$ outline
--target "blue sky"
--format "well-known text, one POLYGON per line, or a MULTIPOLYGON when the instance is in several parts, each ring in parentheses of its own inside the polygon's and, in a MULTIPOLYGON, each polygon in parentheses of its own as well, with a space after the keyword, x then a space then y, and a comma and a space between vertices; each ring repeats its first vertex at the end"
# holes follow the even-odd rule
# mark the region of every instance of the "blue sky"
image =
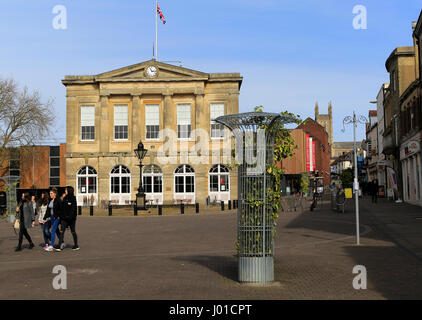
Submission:
MULTIPOLYGON (((369 109, 376 107, 368 102, 374 100, 383 82, 389 82, 384 62, 395 47, 412 45, 411 22, 417 20, 422 6, 422 0, 341 0, 301 0, 220 0, 182 1, 160 0, 159 4, 167 21, 165 25, 159 23, 158 61, 181 60, 184 67, 206 72, 240 72, 244 78, 240 96, 240 112, 250 111, 257 105, 263 105, 265 111, 279 112, 285 110, 301 115, 303 119, 313 117, 315 101, 319 101, 320 113, 326 113, 329 101, 333 104, 335 141, 353 140, 353 133, 350 125, 342 132, 342 119, 354 111, 367 117, 369 109), (367 30, 354 30, 352 23, 355 16, 352 12, 355 5, 364 5, 367 10, 367 30)), ((64 143, 65 133, 65 89, 61 82, 65 75, 96 74, 151 59, 153 43, 155 39, 155 0, 0 0, 0 77, 14 77, 20 84, 39 91, 45 99, 54 97, 57 120, 55 126, 55 139, 64 143), (55 5, 64 5, 67 10, 67 30, 55 30, 52 25, 55 5)), ((358 138, 364 139, 364 125, 359 127, 358 138)))

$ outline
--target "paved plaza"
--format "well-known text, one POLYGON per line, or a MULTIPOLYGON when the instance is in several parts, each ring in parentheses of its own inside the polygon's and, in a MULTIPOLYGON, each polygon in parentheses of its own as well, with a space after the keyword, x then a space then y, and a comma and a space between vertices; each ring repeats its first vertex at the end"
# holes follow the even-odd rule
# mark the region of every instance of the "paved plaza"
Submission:
MULTIPOLYGON (((184 215, 112 216, 82 216, 78 218, 77 229, 81 249, 75 252, 68 248, 61 252, 46 252, 37 246, 30 251, 24 239, 24 249, 20 252, 13 252, 18 240, 10 224, 2 218, 0 225, 0 299, 221 299, 422 299, 422 209, 418 207, 381 200, 375 205, 364 199, 361 203, 361 246, 355 246, 355 219, 353 203, 349 203, 344 214, 331 211, 329 203, 325 202, 319 205, 314 212, 281 212, 277 225, 277 235, 275 241, 275 282, 267 286, 241 284, 237 282, 237 262, 235 246, 236 234, 236 210, 194 213, 188 212, 184 215), (355 290, 352 285, 355 276, 352 272, 355 265, 364 265, 367 270, 368 285, 366 290, 355 290), (55 275, 52 271, 55 265, 64 265, 67 271, 67 290, 54 290, 52 284, 55 275)), ((42 242, 40 227, 29 230, 35 244, 42 242)), ((67 230, 65 240, 69 246, 73 245, 71 234, 67 230)))

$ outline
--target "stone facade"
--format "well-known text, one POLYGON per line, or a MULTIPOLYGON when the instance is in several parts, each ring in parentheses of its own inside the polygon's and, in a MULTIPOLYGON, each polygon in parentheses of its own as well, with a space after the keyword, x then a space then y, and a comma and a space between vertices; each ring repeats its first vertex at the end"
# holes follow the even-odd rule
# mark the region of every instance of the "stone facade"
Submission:
POLYGON ((332 153, 332 159, 334 159, 340 156, 348 153, 352 151, 353 151, 354 145, 353 141, 351 142, 334 142, 333 145, 331 155, 332 153))
MULTIPOLYGON (((403 200, 415 204, 422 206, 422 153, 421 149, 422 137, 422 93, 421 70, 421 54, 422 26, 422 10, 418 21, 413 23, 413 45, 415 54, 414 57, 414 67, 413 72, 415 76, 415 80, 409 84, 405 91, 400 95, 400 145, 399 154, 402 174, 403 194, 403 200)), ((411 73, 409 79, 414 78, 410 68, 407 72, 411 73)))
POLYGON ((394 193, 396 198, 403 199, 403 180, 402 167, 400 163, 400 129, 402 125, 402 120, 400 116, 400 98, 412 82, 416 80, 415 65, 415 49, 412 45, 407 47, 396 47, 386 61, 385 65, 390 77, 390 84, 384 98, 384 124, 385 128, 383 136, 383 151, 388 161, 391 161, 393 169, 397 179, 388 178, 388 187, 394 193))
MULTIPOLYGON (((161 197, 155 198, 156 203, 174 203, 178 200, 184 200, 189 203, 198 202, 203 203, 210 194, 209 171, 214 165, 231 162, 223 159, 222 147, 224 139, 211 139, 210 132, 211 123, 210 104, 224 105, 224 114, 236 114, 239 109, 239 94, 242 78, 239 73, 219 73, 209 74, 167 64, 153 60, 149 60, 141 63, 93 76, 66 76, 62 82, 66 87, 67 108, 66 149, 66 180, 68 184, 74 186, 77 193, 78 202, 90 201, 97 205, 99 201, 113 200, 121 205, 135 199, 139 183, 139 161, 133 152, 141 140, 148 152, 143 162, 144 165, 154 164, 161 169, 162 192, 161 197), (175 163, 164 163, 158 154, 169 142, 162 131, 157 139, 147 139, 146 132, 146 105, 158 106, 158 130, 170 130, 176 134, 172 151, 168 151, 165 155, 177 158, 175 163), (175 193, 175 169, 184 164, 192 166, 194 173, 194 193, 188 197, 182 193, 175 193), (123 198, 113 192, 111 184, 111 171, 117 166, 123 166, 129 170, 130 190, 123 198), (83 141, 81 127, 81 106, 94 106, 95 113, 94 126, 94 138, 89 141, 83 141), (199 133, 195 135, 195 129, 202 129, 208 136, 201 142, 211 144, 214 150, 220 150, 220 156, 213 156, 212 152, 201 151, 197 154, 203 157, 202 164, 183 157, 189 150, 191 153, 201 138, 199 133), (190 111, 190 119, 185 120, 190 122, 191 137, 186 139, 177 139, 178 127, 178 107, 182 104, 187 105, 190 111), (123 139, 115 139, 115 121, 114 117, 116 105, 127 106, 127 137, 123 139), (80 187, 86 180, 78 180, 78 172, 86 166, 93 168, 92 175, 86 177, 89 181, 87 187, 80 187), (96 188, 90 187, 89 183, 96 183, 96 188)), ((237 172, 231 169, 229 175, 230 184, 229 191, 219 193, 216 200, 237 199, 237 172)), ((230 133, 225 129, 226 140, 230 141, 230 133)))
POLYGON ((367 177, 368 181, 372 181, 376 178, 381 186, 380 182, 378 168, 379 155, 378 132, 378 119, 376 110, 370 110, 368 114, 369 119, 370 123, 366 123, 366 132, 367 154, 366 160, 367 162, 367 177))

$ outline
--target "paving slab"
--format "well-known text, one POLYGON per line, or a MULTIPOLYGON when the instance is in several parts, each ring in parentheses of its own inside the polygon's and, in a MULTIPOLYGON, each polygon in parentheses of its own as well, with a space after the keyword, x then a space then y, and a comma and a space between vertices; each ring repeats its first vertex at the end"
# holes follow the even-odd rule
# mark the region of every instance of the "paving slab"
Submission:
MULTIPOLYGON (((77 230, 81 249, 77 252, 67 248, 61 252, 46 252, 38 246, 31 250, 25 248, 20 252, 13 251, 17 244, 17 238, 10 225, 3 218, 0 223, 0 299, 208 299, 237 300, 260 299, 266 300, 291 299, 422 299, 422 262, 412 248, 406 248, 389 234, 389 226, 385 226, 370 214, 381 208, 362 201, 361 246, 356 246, 353 206, 348 207, 345 213, 332 212, 328 202, 319 203, 315 211, 291 212, 280 213, 275 241, 275 283, 267 286, 254 286, 238 283, 237 278, 237 261, 235 245, 237 230, 237 217, 235 211, 165 216, 80 216, 77 221, 77 230), (366 290, 355 290, 352 285, 355 275, 351 272, 356 265, 366 266, 368 282, 366 290), (56 265, 64 265, 67 271, 67 290, 54 290, 52 283, 57 274, 51 273, 56 265)), ((29 231, 36 245, 42 241, 41 231, 38 226, 29 231)), ((68 245, 72 245, 72 235, 67 230, 65 240, 68 245)), ((414 220, 403 221, 398 214, 394 218, 406 224, 414 220)), ((404 204, 405 211, 410 209, 404 204)))

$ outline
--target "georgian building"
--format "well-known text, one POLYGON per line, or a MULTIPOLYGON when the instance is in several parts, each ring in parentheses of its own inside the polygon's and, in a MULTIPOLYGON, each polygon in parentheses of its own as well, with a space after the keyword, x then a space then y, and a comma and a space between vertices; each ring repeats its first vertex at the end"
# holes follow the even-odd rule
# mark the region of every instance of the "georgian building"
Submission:
POLYGON ((414 54, 413 67, 409 72, 412 76, 413 81, 411 82, 400 96, 399 102, 400 108, 400 147, 399 152, 402 172, 403 190, 403 199, 408 202, 422 206, 422 155, 421 151, 422 135, 422 112, 421 57, 422 25, 422 10, 418 21, 413 23, 413 42, 414 54))
POLYGON ((367 167, 367 172, 368 180, 371 181, 378 178, 377 168, 378 158, 378 149, 379 151, 378 142, 378 125, 377 110, 369 110, 368 115, 368 119, 369 121, 366 125, 366 135, 367 155, 366 159, 368 160, 367 167))
POLYGON ((66 114, 66 183, 75 187, 78 203, 92 203, 96 205, 110 200, 117 204, 129 204, 135 197, 139 184, 139 161, 133 152, 141 140, 148 152, 143 162, 143 183, 147 199, 153 204, 184 202, 188 203, 205 202, 208 197, 212 201, 237 199, 237 171, 230 166, 231 148, 223 148, 224 143, 232 144, 231 132, 211 120, 222 115, 239 113, 239 95, 242 79, 239 73, 205 73, 156 61, 150 60, 141 63, 96 75, 84 76, 66 76, 62 82, 66 88, 67 109, 66 114))
POLYGON ((383 102, 384 110, 383 152, 387 161, 391 162, 392 167, 388 167, 389 186, 391 190, 390 194, 394 193, 396 199, 403 199, 403 180, 402 167, 400 161, 400 150, 401 128, 403 124, 401 116, 400 105, 400 98, 404 93, 408 87, 415 79, 415 49, 412 45, 407 47, 397 47, 390 55, 386 61, 385 65, 390 77, 390 83, 388 88, 385 93, 383 102))

